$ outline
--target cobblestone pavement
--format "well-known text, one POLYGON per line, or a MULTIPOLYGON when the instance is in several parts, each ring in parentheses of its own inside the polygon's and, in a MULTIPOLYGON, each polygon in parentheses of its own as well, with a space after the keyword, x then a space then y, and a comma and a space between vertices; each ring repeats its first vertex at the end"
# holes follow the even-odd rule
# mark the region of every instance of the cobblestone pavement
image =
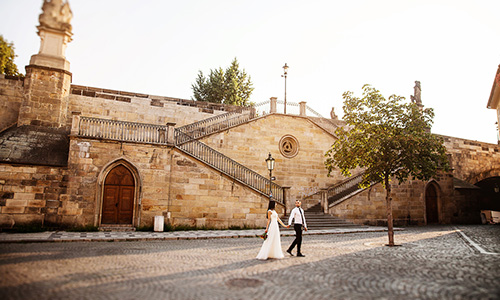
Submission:
MULTIPOLYGON (((500 226, 437 226, 433 227, 412 227, 396 232, 395 240, 399 247, 385 247, 387 233, 379 232, 327 235, 309 235, 304 237, 303 251, 306 258, 291 257, 287 255, 284 259, 261 261, 255 259, 263 240, 257 238, 205 239, 149 241, 41 243, 0 243, 0 299, 255 299, 500 299, 500 226)), ((293 237, 287 236, 281 238, 283 251, 291 242, 293 237)))
MULTIPOLYGON (((23 233, 18 234, 0 233, 0 243, 23 242, 58 242, 81 241, 140 241, 163 240, 192 239, 234 238, 245 237, 257 237, 263 233, 264 229, 255 229, 251 230, 207 230, 185 231, 161 232, 71 232, 59 231, 55 232, 23 233)), ((365 232, 382 232, 387 230, 388 227, 364 226, 355 227, 339 228, 320 230, 310 230, 304 233, 306 235, 339 234, 365 232)), ((291 229, 286 229, 281 231, 281 236, 292 236, 296 233, 291 229)), ((398 227, 394 230, 401 230, 398 227)))

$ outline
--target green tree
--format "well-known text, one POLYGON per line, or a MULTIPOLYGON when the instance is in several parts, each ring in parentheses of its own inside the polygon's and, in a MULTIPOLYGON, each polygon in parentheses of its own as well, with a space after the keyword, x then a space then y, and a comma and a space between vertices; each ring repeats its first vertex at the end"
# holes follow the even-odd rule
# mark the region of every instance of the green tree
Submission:
POLYGON ((12 76, 21 76, 15 63, 14 62, 14 58, 16 57, 13 43, 10 43, 6 40, 0 34, 0 74, 12 76))
POLYGON ((240 70, 238 61, 235 57, 230 66, 225 71, 221 68, 210 70, 210 74, 207 79, 200 70, 198 76, 194 84, 192 84, 193 94, 193 98, 198 101, 204 101, 208 102, 229 104, 233 105, 246 106, 250 104, 249 99, 254 88, 250 77, 244 70, 240 70))
POLYGON ((421 180, 427 180, 434 176, 439 169, 448 170, 448 160, 442 140, 429 132, 433 121, 434 114, 432 109, 420 109, 416 104, 404 102, 404 97, 392 95, 386 100, 379 91, 367 84, 363 88, 363 98, 354 97, 352 92, 347 92, 343 94, 344 103, 343 107, 346 126, 337 128, 336 132, 338 139, 327 152, 325 164, 329 175, 336 166, 344 176, 350 176, 353 169, 359 167, 365 170, 361 185, 366 187, 375 182, 382 182, 386 190, 387 218, 388 224, 389 246, 394 246, 394 240, 391 189, 391 179, 395 177, 401 184, 410 177, 421 180))

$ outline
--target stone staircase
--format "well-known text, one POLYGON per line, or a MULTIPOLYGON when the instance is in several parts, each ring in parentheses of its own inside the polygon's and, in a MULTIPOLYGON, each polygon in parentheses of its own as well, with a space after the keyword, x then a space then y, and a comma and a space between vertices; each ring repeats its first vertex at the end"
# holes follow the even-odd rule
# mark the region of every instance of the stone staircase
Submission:
POLYGON ((199 140, 203 137, 247 122, 254 118, 253 110, 244 109, 240 112, 233 112, 217 116, 174 129, 175 148, 200 161, 240 183, 267 197, 269 194, 269 190, 271 190, 274 200, 282 204, 284 203, 284 188, 273 182, 269 183, 269 178, 263 176, 237 162, 207 145, 199 140))
MULTIPOLYGON (((254 112, 250 110, 244 110, 239 112, 233 112, 216 116, 190 124, 175 129, 175 144, 176 148, 218 170, 230 177, 264 195, 268 194, 268 179, 261 176, 253 171, 248 169, 203 143, 199 139, 206 136, 247 122, 251 120, 255 117, 254 112)), ((330 215, 322 212, 320 202, 304 211, 309 229, 326 229, 348 227, 364 227, 330 215)), ((351 178, 329 189, 329 204, 351 193, 357 189, 358 181, 353 182, 353 178, 351 178)), ((281 186, 272 183, 273 195, 278 202, 282 203, 283 191, 281 186)), ((335 124, 329 122, 330 130, 334 131, 335 124)), ((359 176, 354 176, 356 179, 361 178, 359 176)), ((316 118, 315 123, 321 118, 316 118)), ((286 224, 288 219, 283 220, 286 224)))
POLYGON ((328 214, 324 214, 322 211, 321 204, 319 203, 315 205, 304 211, 307 225, 308 225, 308 229, 324 229, 352 227, 365 227, 360 225, 352 223, 342 219, 332 216, 328 214))

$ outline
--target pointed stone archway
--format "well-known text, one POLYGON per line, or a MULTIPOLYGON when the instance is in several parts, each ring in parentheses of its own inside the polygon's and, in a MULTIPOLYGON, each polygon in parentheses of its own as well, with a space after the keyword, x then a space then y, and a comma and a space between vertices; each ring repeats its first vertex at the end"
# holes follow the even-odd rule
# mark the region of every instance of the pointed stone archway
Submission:
POLYGON ((124 159, 119 159, 105 166, 101 172, 98 179, 98 185, 97 208, 95 222, 97 226, 117 225, 124 226, 137 226, 140 222, 140 198, 141 180, 136 167, 124 159))
POLYGON ((128 224, 132 225, 133 221, 133 211, 134 205, 135 185, 134 178, 131 172, 124 165, 118 165, 111 170, 106 177, 104 187, 101 224, 128 224))
POLYGON ((426 224, 439 224, 439 186, 435 182, 431 182, 426 186, 425 193, 426 220, 426 224))

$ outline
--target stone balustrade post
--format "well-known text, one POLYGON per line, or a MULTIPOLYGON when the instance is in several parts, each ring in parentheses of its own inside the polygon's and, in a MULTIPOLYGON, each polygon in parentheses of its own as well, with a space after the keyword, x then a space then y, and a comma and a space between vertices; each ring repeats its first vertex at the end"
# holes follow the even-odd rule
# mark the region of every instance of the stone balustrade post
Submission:
POLYGON ((321 198, 321 206, 324 213, 327 214, 328 212, 329 207, 328 202, 328 196, 327 198, 328 193, 328 189, 322 189, 320 190, 321 198))
POLYGON ((80 120, 80 113, 74 112, 73 113, 71 127, 71 133, 70 131, 71 136, 77 136, 79 132, 80 120))
POLYGON ((256 115, 256 111, 255 107, 252 106, 250 109, 250 119, 256 118, 255 117, 256 115))
POLYGON ((167 129, 167 135, 166 140, 167 144, 172 145, 176 144, 175 143, 175 136, 174 132, 176 123, 166 123, 167 129))
POLYGON ((277 111, 277 97, 271 97, 270 100, 270 111, 271 115, 272 113, 276 113, 277 111))
POLYGON ((306 115, 306 102, 304 101, 300 102, 299 101, 300 109, 300 116, 301 116, 305 117, 306 115))
POLYGON ((291 187, 283 187, 284 194, 283 197, 283 202, 285 206, 285 212, 284 216, 288 216, 286 215, 293 209, 294 205, 294 200, 293 202, 291 198, 290 191, 291 187))

